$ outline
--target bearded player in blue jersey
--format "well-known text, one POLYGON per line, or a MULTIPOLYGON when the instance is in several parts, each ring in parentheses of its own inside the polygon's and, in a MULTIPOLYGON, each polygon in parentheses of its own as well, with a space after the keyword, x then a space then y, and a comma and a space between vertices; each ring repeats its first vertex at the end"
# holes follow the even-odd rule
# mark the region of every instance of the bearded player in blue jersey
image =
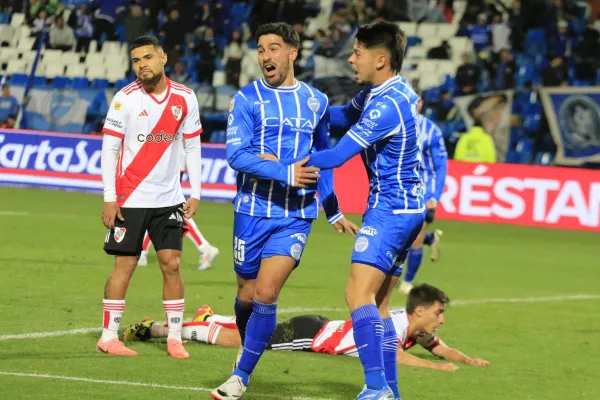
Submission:
POLYGON ((425 206, 422 182, 418 171, 422 162, 418 141, 419 132, 417 104, 418 96, 404 78, 397 75, 401 70, 406 44, 406 36, 396 24, 381 22, 359 28, 356 35, 353 54, 349 59, 356 82, 366 87, 347 107, 331 107, 330 117, 332 126, 352 125, 334 148, 312 154, 307 165, 320 168, 322 174, 329 169, 338 167, 359 153, 366 167, 370 185, 370 191, 367 209, 363 216, 363 224, 356 238, 352 259, 350 278, 346 290, 346 300, 351 312, 355 340, 365 375, 365 386, 356 399, 383 400, 400 399, 396 366, 397 336, 388 310, 389 298, 402 271, 401 266, 423 225, 425 206))
POLYGON ((228 380, 211 393, 211 399, 240 399, 244 394, 250 378, 275 329, 276 323, 277 298, 288 277, 298 265, 314 219, 318 216, 319 202, 315 196, 317 191, 328 219, 337 231, 355 234, 359 228, 346 220, 340 211, 333 187, 333 170, 318 174, 319 168, 305 166, 311 152, 329 149, 329 108, 327 96, 303 82, 295 80, 292 65, 298 54, 299 36, 289 24, 271 23, 259 27, 256 34, 258 45, 258 60, 265 77, 243 88, 235 95, 230 108, 227 133, 227 158, 230 166, 238 171, 237 182, 238 192, 234 200, 234 268, 237 275, 238 290, 234 308, 242 345, 234 371, 228 380), (273 159, 303 159, 286 166, 273 159))
MULTIPOLYGON (((425 222, 421 231, 417 238, 413 243, 408 255, 406 263, 406 269, 399 290, 407 295, 413 287, 412 283, 422 262, 423 254, 423 244, 431 246, 431 261, 438 261, 440 254, 440 245, 442 230, 427 233, 428 226, 433 223, 436 209, 442 195, 445 183, 448 157, 441 129, 432 121, 420 114, 417 122, 420 130, 419 142, 423 158, 421 173, 425 190, 424 198, 426 207, 425 216, 425 222)), ((419 100, 419 113, 422 106, 422 100, 419 100)))

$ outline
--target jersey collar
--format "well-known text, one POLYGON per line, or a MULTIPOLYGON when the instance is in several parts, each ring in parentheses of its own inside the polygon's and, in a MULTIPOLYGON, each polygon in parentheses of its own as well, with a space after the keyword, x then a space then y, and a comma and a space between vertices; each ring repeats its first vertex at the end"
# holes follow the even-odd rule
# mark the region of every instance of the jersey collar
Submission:
POLYGON ((376 95, 380 93, 394 83, 398 82, 400 78, 399 75, 397 75, 390 78, 383 83, 378 85, 374 86, 371 87, 371 95, 376 95))
POLYGON ((142 85, 142 91, 143 89, 146 94, 148 94, 151 99, 159 105, 167 101, 170 96, 171 84, 171 80, 166 77, 165 78, 166 80, 167 90, 166 94, 162 100, 160 101, 152 94, 145 91, 142 85))
POLYGON ((260 79, 260 82, 263 87, 269 90, 271 90, 281 92, 293 92, 299 89, 300 85, 299 81, 295 79, 295 83, 293 86, 289 87, 275 87, 268 84, 264 79, 260 79))

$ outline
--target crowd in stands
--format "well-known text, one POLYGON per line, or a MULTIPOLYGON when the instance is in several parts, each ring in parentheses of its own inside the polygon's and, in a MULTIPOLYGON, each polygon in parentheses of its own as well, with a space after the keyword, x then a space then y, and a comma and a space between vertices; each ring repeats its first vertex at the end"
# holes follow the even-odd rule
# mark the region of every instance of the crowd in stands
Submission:
MULTIPOLYGON (((332 59, 339 56, 358 25, 380 20, 396 21, 405 29, 409 37, 407 57, 402 73, 422 95, 425 102, 425 114, 439 122, 451 147, 466 127, 453 102, 454 97, 495 90, 516 89, 514 97, 511 142, 514 148, 521 139, 529 140, 534 152, 552 152, 554 148, 536 90, 541 86, 592 86, 600 83, 600 28, 599 9, 577 0, 133 0, 0 0, 1 13, 8 15, 24 11, 34 41, 34 50, 42 39, 46 49, 71 50, 82 54, 102 50, 103 44, 115 41, 126 43, 141 35, 149 33, 159 37, 169 57, 168 73, 172 80, 185 84, 219 88, 225 86, 235 89, 262 75, 255 65, 256 47, 253 32, 261 23, 279 21, 290 23, 301 37, 302 47, 295 67, 297 75, 306 80, 312 80, 319 57, 332 59)), ((325 82, 312 82, 327 92, 347 88, 347 96, 336 96, 333 103, 347 101, 355 89, 350 78, 339 77, 325 82)), ((118 89, 133 78, 129 70, 126 79, 110 82, 118 89)))

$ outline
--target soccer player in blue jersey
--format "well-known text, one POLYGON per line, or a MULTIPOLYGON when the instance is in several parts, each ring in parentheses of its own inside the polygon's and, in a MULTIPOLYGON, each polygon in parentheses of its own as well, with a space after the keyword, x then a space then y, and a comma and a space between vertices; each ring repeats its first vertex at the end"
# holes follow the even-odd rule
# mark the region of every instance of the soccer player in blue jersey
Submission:
POLYGON ((230 378, 210 394, 213 399, 239 399, 244 395, 250 377, 274 331, 276 323, 277 298, 286 280, 298 265, 310 231, 312 221, 317 218, 320 203, 315 196, 317 191, 329 222, 340 232, 356 233, 358 228, 342 216, 333 187, 333 170, 325 171, 319 175, 317 167, 305 167, 310 152, 329 149, 329 108, 327 96, 306 84, 295 80, 292 65, 298 54, 299 37, 290 25, 282 23, 263 24, 257 31, 258 60, 265 77, 241 89, 232 101, 227 130, 227 156, 230 166, 239 172, 237 178, 238 192, 234 200, 234 268, 237 275, 238 290, 234 308, 242 343, 241 355, 230 378), (302 160, 286 166, 274 160, 295 158, 302 160))
POLYGON ((385 400, 400 399, 397 379, 396 354, 398 343, 388 307, 390 296, 401 272, 401 265, 423 225, 425 206, 422 182, 419 173, 421 156, 418 144, 419 127, 417 123, 417 95, 404 78, 397 75, 401 70, 406 44, 406 36, 397 25, 385 22, 360 27, 356 35, 353 53, 349 59, 356 82, 366 87, 351 104, 345 107, 332 107, 330 115, 331 123, 337 126, 353 122, 353 114, 360 110, 360 116, 334 148, 312 154, 307 165, 320 168, 322 173, 331 168, 338 167, 359 153, 366 167, 370 183, 368 206, 363 218, 363 223, 354 245, 350 277, 346 290, 346 300, 350 309, 354 328, 354 337, 365 374, 365 387, 356 399, 385 400), (360 106, 360 97, 364 102, 364 107, 360 106))
MULTIPOLYGON (((420 233, 410 249, 406 263, 406 270, 400 288, 401 292, 408 294, 413 287, 412 283, 421 264, 423 255, 423 244, 431 246, 431 261, 438 261, 440 253, 441 230, 436 230, 432 233, 427 233, 427 227, 433 222, 436 209, 444 189, 448 157, 441 129, 432 121, 420 114, 418 120, 420 131, 419 140, 423 158, 421 173, 425 189, 425 222, 420 233)), ((421 111, 422 99, 419 103, 419 112, 421 111)))

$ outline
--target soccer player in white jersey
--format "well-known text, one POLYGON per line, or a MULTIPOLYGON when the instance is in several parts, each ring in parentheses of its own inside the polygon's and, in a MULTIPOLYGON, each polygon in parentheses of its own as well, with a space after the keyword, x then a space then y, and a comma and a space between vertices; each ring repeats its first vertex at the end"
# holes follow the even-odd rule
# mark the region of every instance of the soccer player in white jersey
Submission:
POLYGON ((313 220, 318 217, 319 205, 323 205, 328 221, 340 232, 357 232, 357 227, 345 219, 339 209, 337 198, 333 189, 333 170, 328 171, 319 177, 317 168, 304 168, 308 154, 329 148, 329 108, 327 95, 294 78, 293 63, 297 56, 300 43, 298 35, 290 25, 282 23, 264 24, 257 29, 258 59, 264 78, 244 87, 234 96, 228 121, 227 138, 227 157, 229 165, 237 172, 237 194, 234 200, 234 220, 233 239, 234 267, 237 277, 237 294, 234 307, 243 347, 237 367, 227 381, 211 392, 211 398, 218 400, 242 398, 250 378, 276 326, 277 299, 285 283, 299 263, 310 232, 313 220), (304 159, 286 167, 276 161, 260 159, 267 154, 280 159, 300 158, 304 159))
MULTIPOLYGON (((448 297, 440 290, 428 284, 421 284, 414 287, 408 295, 406 308, 391 310, 391 317, 396 329, 398 345, 396 360, 397 364, 452 372, 460 368, 452 362, 480 367, 489 365, 489 361, 479 358, 473 358, 449 346, 438 337, 437 329, 445 323, 445 310, 449 302, 448 297), (425 348, 434 355, 449 362, 435 362, 414 356, 407 352, 417 344, 425 348)), ((268 344, 267 349, 278 351, 306 351, 334 355, 358 356, 354 340, 351 320, 330 320, 326 317, 318 315, 300 315, 278 324, 268 344)), ((215 315, 209 306, 205 305, 200 308, 192 321, 184 323, 182 338, 189 340, 216 345, 222 347, 238 347, 241 343, 234 317, 215 315)), ((146 319, 137 324, 128 326, 124 333, 124 340, 146 340, 166 337, 168 329, 164 323, 146 319)))
MULTIPOLYGON (((188 237, 196 247, 200 255, 198 270, 203 271, 210 269, 214 260, 219 254, 219 250, 216 246, 211 245, 201 232, 193 218, 184 218, 184 237, 188 237)), ((143 241, 141 254, 137 264, 139 266, 144 267, 148 265, 148 251, 151 241, 148 232, 146 232, 143 241)), ((182 179, 186 168, 184 154, 182 151, 182 157, 180 169, 182 179)))
POLYGON ((195 213, 200 199, 201 183, 201 159, 200 136, 202 131, 196 95, 189 88, 169 80, 163 71, 168 58, 155 37, 141 36, 130 45, 130 56, 137 80, 117 93, 112 102, 103 128, 102 163, 102 177, 104 189, 104 204, 102 220, 108 231, 105 238, 104 249, 107 254, 115 256, 114 268, 105 285, 103 305, 103 331, 96 350, 115 355, 136 356, 136 352, 127 348, 118 339, 117 333, 125 306, 126 291, 140 255, 144 235, 147 230, 157 250, 157 256, 163 276, 163 304, 169 328, 167 344, 168 354, 176 358, 185 358, 189 356, 181 341, 184 306, 184 285, 180 270, 180 260, 184 218, 191 218, 195 213), (186 202, 181 189, 179 168, 181 152, 185 152, 192 193, 186 202), (120 150, 122 155, 117 159, 120 150))

